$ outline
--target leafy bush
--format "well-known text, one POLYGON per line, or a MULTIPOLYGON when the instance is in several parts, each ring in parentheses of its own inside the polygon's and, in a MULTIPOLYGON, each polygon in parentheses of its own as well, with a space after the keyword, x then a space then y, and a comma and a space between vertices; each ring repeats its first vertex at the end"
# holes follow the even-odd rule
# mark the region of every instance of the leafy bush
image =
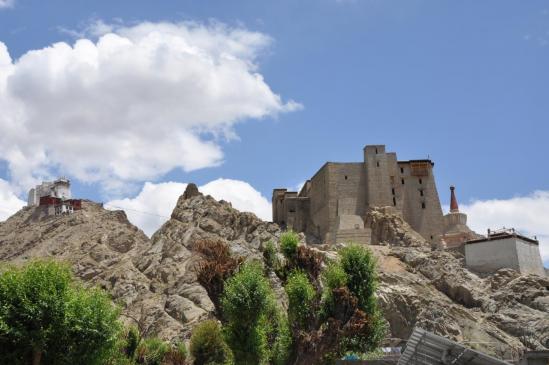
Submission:
POLYGON ((269 331, 273 328, 270 323, 274 319, 267 314, 272 313, 275 306, 274 295, 268 281, 263 275, 263 268, 256 263, 247 263, 232 277, 227 280, 221 302, 223 314, 226 324, 225 329, 227 342, 233 353, 236 364, 262 364, 269 360, 269 331))
POLYGON ((166 354, 164 358, 164 362, 163 365, 183 365, 187 364, 187 348, 183 342, 176 342, 166 354))
POLYGON ((276 248, 273 242, 269 240, 266 244, 263 253, 264 260, 267 268, 272 269, 275 267, 276 263, 276 248))
POLYGON ((138 346, 141 339, 140 336, 139 331, 136 327, 132 326, 128 329, 126 336, 126 342, 124 351, 127 357, 131 359, 133 359, 135 355, 138 346))
POLYGON ((283 233, 280 237, 280 245, 281 251, 288 261, 294 262, 297 255, 297 249, 299 241, 298 235, 290 230, 283 233))
POLYGON ((203 257, 197 268, 197 275, 198 281, 206 290, 210 298, 214 304, 218 313, 220 312, 220 297, 223 291, 225 280, 232 276, 244 259, 240 257, 233 257, 230 252, 229 246, 223 241, 209 241, 200 241, 195 244, 195 250, 201 253, 203 257))
POLYGON ((158 338, 153 337, 151 338, 147 338, 141 341, 137 349, 137 361, 139 364, 150 365, 161 365, 163 362, 167 353, 170 351, 170 345, 166 342, 158 338))
POLYGON ((327 267, 323 274, 323 281, 326 288, 331 290, 337 288, 346 286, 347 282, 347 275, 339 263, 330 262, 327 267))
POLYGON ((376 262, 375 258, 370 250, 362 246, 354 245, 350 245, 340 250, 340 260, 341 266, 347 277, 347 286, 351 292, 355 295, 358 300, 358 304, 359 308, 369 314, 375 310, 377 302, 375 296, 375 291, 378 283, 376 268, 376 262))
POLYGON ((192 334, 190 342, 190 352, 194 360, 194 365, 215 365, 228 363, 231 357, 230 350, 225 342, 223 338, 221 327, 215 320, 207 320, 195 327, 192 334))
POLYGON ((340 251, 340 264, 347 277, 347 287, 352 294, 356 297, 358 309, 362 311, 367 319, 362 321, 364 324, 364 331, 348 336, 342 342, 342 347, 347 350, 354 351, 374 350, 383 339, 386 331, 385 324, 382 314, 378 307, 375 292, 378 284, 378 280, 376 268, 376 260, 371 251, 366 247, 355 245, 351 245, 344 248, 340 251))
POLYGON ((273 316, 274 319, 273 324, 274 328, 270 333, 271 340, 268 342, 272 344, 271 347, 270 362, 275 365, 283 365, 288 363, 292 345, 292 335, 286 314, 277 309, 273 316))
POLYGON ((8 267, 0 275, 0 359, 0 363, 13 364, 96 364, 104 362, 117 347, 121 325, 118 320, 119 310, 113 306, 108 296, 100 289, 85 289, 74 281, 69 266, 51 261, 34 261, 23 267, 8 267))
POLYGON ((288 296, 289 303, 288 312, 288 317, 289 321, 301 327, 305 327, 308 319, 312 315, 313 305, 313 300, 316 293, 306 274, 300 271, 293 271, 290 275, 285 286, 285 290, 288 296))

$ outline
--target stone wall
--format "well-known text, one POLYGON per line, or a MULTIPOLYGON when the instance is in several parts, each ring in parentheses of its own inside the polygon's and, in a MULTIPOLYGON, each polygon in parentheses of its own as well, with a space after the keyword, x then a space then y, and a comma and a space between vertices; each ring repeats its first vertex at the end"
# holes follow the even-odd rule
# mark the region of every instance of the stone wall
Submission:
POLYGON ((520 240, 517 240, 517 253, 520 270, 522 274, 531 273, 543 276, 545 275, 545 271, 541 257, 539 249, 539 244, 524 241, 520 240))
POLYGON ((524 274, 533 273, 544 276, 545 274, 539 251, 539 245, 523 240, 518 237, 506 237, 508 238, 485 240, 480 240, 476 242, 470 242, 465 245, 465 255, 467 267, 480 272, 494 272, 502 268, 509 268, 524 274))
MULTIPOLYGON (((300 193, 288 192, 284 189, 274 189, 273 194, 273 221, 314 236, 326 243, 336 243, 339 217, 343 215, 359 217, 363 220, 370 209, 381 207, 394 207, 412 227, 431 243, 439 243, 444 225, 442 211, 432 169, 433 164, 430 160, 398 161, 395 153, 386 151, 384 145, 371 145, 364 148, 364 162, 352 163, 341 163, 327 162, 307 183, 300 193), (418 171, 417 166, 422 167, 418 171), (295 199, 301 199, 298 203, 295 199)), ((360 238, 364 242, 363 236, 369 234, 361 231, 360 238)), ((347 234, 339 236, 347 237, 347 234)))

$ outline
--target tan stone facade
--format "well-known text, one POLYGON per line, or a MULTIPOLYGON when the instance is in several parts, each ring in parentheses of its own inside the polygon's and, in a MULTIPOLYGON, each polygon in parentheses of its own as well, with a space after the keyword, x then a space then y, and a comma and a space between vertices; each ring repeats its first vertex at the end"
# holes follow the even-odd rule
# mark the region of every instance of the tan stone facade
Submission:
POLYGON ((360 243, 370 243, 370 228, 364 226, 364 218, 369 209, 375 207, 390 207, 401 214, 406 221, 429 242, 439 243, 444 230, 443 215, 433 173, 434 163, 429 159, 404 161, 398 161, 395 152, 385 152, 385 145, 373 145, 364 147, 364 162, 350 163, 341 163, 327 162, 303 187, 300 192, 290 192, 285 189, 274 189, 272 198, 274 222, 315 237, 322 242, 331 243, 346 241, 354 241, 360 243))

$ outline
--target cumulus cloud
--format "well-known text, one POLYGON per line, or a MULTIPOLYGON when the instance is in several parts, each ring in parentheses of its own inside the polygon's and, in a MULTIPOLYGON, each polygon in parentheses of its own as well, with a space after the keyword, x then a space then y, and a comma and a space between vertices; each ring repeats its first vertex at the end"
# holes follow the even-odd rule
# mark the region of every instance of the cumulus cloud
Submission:
POLYGON ((12 188, 8 182, 0 178, 0 222, 5 220, 26 205, 27 203, 17 197, 12 188))
MULTIPOLYGON (((146 182, 138 195, 132 198, 113 200, 104 205, 109 209, 121 209, 125 210, 129 220, 135 225, 143 230, 147 235, 151 236, 164 222, 168 220, 176 204, 179 197, 184 191, 188 184, 175 182, 154 183, 146 182)), ((262 220, 271 220, 271 203, 249 184, 243 181, 219 178, 198 188, 204 194, 210 195, 216 199, 230 202, 237 210, 255 213, 262 220)))
POLYGON ((477 200, 465 205, 460 205, 460 210, 464 212, 468 215, 468 225, 474 230, 479 233, 485 234, 487 229, 498 229, 503 227, 514 228, 527 235, 532 236, 536 235, 540 243, 540 249, 543 260, 546 266, 549 268, 549 191, 537 191, 527 196, 514 197, 509 199, 477 200))
POLYGON ((241 211, 245 211, 254 213, 260 218, 266 221, 272 220, 272 210, 270 201, 263 196, 248 183, 243 181, 228 179, 217 179, 198 188, 203 193, 211 196, 218 200, 225 200, 231 203, 233 207, 241 211))
POLYGON ((116 186, 123 182, 139 182, 156 178, 174 169, 189 171, 221 164, 224 156, 219 141, 236 137, 234 125, 248 119, 259 119, 298 109, 300 105, 292 101, 285 102, 272 90, 258 71, 257 58, 271 43, 271 39, 264 34, 221 24, 173 23, 143 23, 129 27, 98 22, 87 31, 91 39, 79 39, 72 45, 61 42, 42 49, 28 51, 17 60, 12 60, 5 45, 0 42, 0 111, 0 158, 7 162, 13 181, 27 188, 41 178, 63 173, 83 181, 103 183, 107 186, 116 186))
POLYGON ((14 3, 14 0, 0 0, 0 9, 13 7, 14 3))

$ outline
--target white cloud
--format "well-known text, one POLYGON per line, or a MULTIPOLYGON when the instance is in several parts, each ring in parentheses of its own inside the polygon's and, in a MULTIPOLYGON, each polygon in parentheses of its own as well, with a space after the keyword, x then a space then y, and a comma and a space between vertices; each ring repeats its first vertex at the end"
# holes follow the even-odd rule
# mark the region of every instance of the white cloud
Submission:
MULTIPOLYGON (((115 200, 106 203, 105 207, 109 209, 124 209, 130 221, 144 231, 147 235, 151 236, 164 222, 168 220, 176 204, 179 197, 184 191, 187 184, 174 182, 156 183, 146 182, 137 197, 115 200)), ((228 179, 216 179, 198 188, 204 194, 210 195, 218 200, 225 200, 232 203, 233 207, 241 211, 246 211, 254 213, 263 220, 271 220, 271 203, 249 184, 243 181, 228 179)))
POLYGON ((151 236, 164 222, 168 220, 177 202, 178 197, 185 191, 187 184, 174 182, 156 183, 146 182, 138 195, 133 198, 128 198, 109 201, 105 204, 105 208, 110 209, 123 209, 132 223, 143 230, 147 235, 151 236))
POLYGON ((272 210, 270 201, 263 196, 248 183, 243 181, 228 179, 217 179, 198 188, 202 193, 210 195, 218 200, 225 200, 231 203, 234 208, 243 211, 251 212, 255 214, 260 218, 266 221, 270 221, 272 218, 272 210))
POLYGON ((0 9, 7 8, 12 8, 15 2, 14 0, 0 0, 0 9))
POLYGON ((0 179, 0 222, 5 220, 26 205, 24 201, 19 199, 15 194, 12 188, 6 180, 0 179))
POLYGON ((28 51, 16 61, 12 60, 5 45, 0 42, 0 152, 0 158, 7 162, 12 182, 26 189, 39 179, 62 173, 83 181, 103 183, 105 187, 157 178, 174 169, 189 171, 221 164, 223 160, 220 138, 235 138, 234 124, 250 119, 259 119, 298 109, 300 105, 291 101, 285 102, 272 91, 258 71, 257 57, 272 41, 267 35, 240 28, 231 28, 221 24, 174 23, 143 23, 130 27, 111 25, 98 21, 85 31, 95 40, 79 39, 72 45, 62 42, 40 49, 28 51))
POLYGON ((536 235, 540 243, 540 249, 543 260, 546 266, 549 266, 549 191, 537 191, 527 196, 517 197, 506 199, 482 200, 473 201, 470 204, 460 205, 460 210, 468 215, 468 225, 474 230, 479 233, 484 234, 488 228, 497 229, 504 227, 510 228, 514 228, 527 235, 533 236, 536 235))

